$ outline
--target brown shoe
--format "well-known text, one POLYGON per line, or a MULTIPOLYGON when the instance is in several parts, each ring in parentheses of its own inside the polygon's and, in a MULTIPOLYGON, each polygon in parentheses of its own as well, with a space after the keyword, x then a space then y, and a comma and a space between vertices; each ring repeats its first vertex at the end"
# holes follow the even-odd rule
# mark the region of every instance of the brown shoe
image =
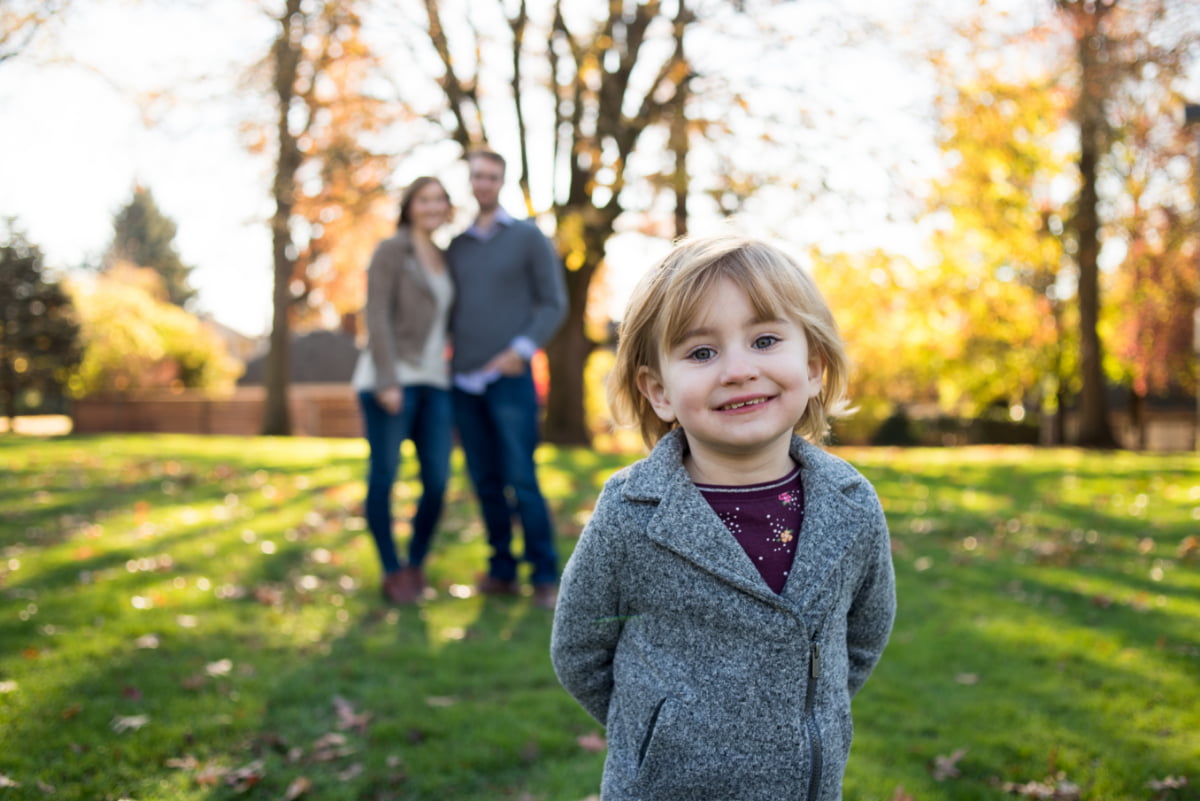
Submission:
POLYGON ((500 579, 489 575, 481 578, 478 583, 477 590, 480 594, 487 596, 515 596, 519 595, 519 586, 516 580, 508 580, 500 579))
POLYGON ((419 599, 419 594, 415 588, 412 575, 408 569, 403 569, 386 575, 383 582, 382 593, 385 601, 392 604, 403 605, 409 605, 414 603, 419 599))
POLYGON ((427 587, 426 579, 422 567, 409 565, 401 570, 408 574, 408 580, 415 598, 418 600, 424 597, 427 587))
POLYGON ((548 583, 536 585, 533 591, 533 603, 535 607, 551 611, 555 609, 557 598, 557 588, 555 584, 548 583))

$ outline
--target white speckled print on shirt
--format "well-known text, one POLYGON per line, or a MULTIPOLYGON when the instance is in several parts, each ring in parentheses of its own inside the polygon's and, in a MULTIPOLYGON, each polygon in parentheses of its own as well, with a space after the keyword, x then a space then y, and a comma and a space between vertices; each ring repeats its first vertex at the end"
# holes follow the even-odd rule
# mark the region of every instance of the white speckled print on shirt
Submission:
POLYGON ((798 466, 784 478, 767 483, 741 486, 696 485, 703 496, 745 551, 769 587, 778 594, 782 591, 792 566, 804 512, 803 488, 800 479, 800 470, 798 466))

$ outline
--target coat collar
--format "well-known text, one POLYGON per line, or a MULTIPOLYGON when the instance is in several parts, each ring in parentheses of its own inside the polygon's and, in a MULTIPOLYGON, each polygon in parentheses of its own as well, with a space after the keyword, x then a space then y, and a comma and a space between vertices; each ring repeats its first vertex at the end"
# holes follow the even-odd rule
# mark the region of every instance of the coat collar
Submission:
POLYGON ((857 535, 869 525, 869 511, 847 497, 847 489, 864 481, 849 465, 796 435, 792 438, 790 453, 800 467, 805 499, 805 512, 795 561, 781 596, 770 590, 745 552, 701 495, 683 465, 685 441, 682 430, 676 428, 658 442, 649 456, 631 467, 622 493, 627 500, 654 504, 658 507, 646 532, 646 536, 716 577, 770 603, 803 609, 819 596, 821 588, 857 535))
POLYGON ((403 257, 401 263, 401 269, 410 274, 417 283, 432 297, 433 293, 432 285, 429 276, 419 262, 410 228, 406 225, 401 225, 397 230, 393 237, 399 244, 403 257))

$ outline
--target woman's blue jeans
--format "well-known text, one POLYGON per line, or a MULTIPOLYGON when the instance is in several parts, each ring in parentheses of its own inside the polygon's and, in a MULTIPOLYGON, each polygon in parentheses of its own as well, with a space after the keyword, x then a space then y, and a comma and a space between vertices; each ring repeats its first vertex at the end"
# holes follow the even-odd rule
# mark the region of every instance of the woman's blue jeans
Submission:
POLYGON ((512 520, 514 513, 519 517, 524 537, 524 559, 532 565, 531 582, 536 585, 556 582, 557 578, 557 557, 549 512, 538 483, 534 455, 539 439, 539 407, 531 375, 527 370, 523 375, 500 378, 488 385, 483 395, 471 394, 456 388, 452 390, 455 422, 471 479, 480 503, 491 550, 488 575, 507 582, 516 578, 518 562, 512 551, 512 520))
POLYGON ((397 415, 388 414, 378 403, 372 391, 362 391, 358 395, 370 451, 365 508, 367 523, 376 544, 384 573, 395 572, 401 568, 393 534, 392 491, 400 468, 401 446, 405 438, 413 441, 418 461, 422 490, 412 522, 408 553, 409 564, 418 568, 423 564, 441 516, 448 479, 452 439, 452 409, 449 391, 431 386, 403 386, 403 407, 397 415))

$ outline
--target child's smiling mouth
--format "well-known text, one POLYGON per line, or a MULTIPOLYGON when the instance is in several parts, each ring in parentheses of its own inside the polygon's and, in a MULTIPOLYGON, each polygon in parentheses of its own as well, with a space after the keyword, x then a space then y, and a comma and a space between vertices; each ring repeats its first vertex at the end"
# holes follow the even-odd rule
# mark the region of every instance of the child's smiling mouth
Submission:
POLYGON ((770 397, 760 397, 753 398, 734 401, 718 407, 718 411, 735 411, 750 407, 761 405, 772 399, 770 397))

